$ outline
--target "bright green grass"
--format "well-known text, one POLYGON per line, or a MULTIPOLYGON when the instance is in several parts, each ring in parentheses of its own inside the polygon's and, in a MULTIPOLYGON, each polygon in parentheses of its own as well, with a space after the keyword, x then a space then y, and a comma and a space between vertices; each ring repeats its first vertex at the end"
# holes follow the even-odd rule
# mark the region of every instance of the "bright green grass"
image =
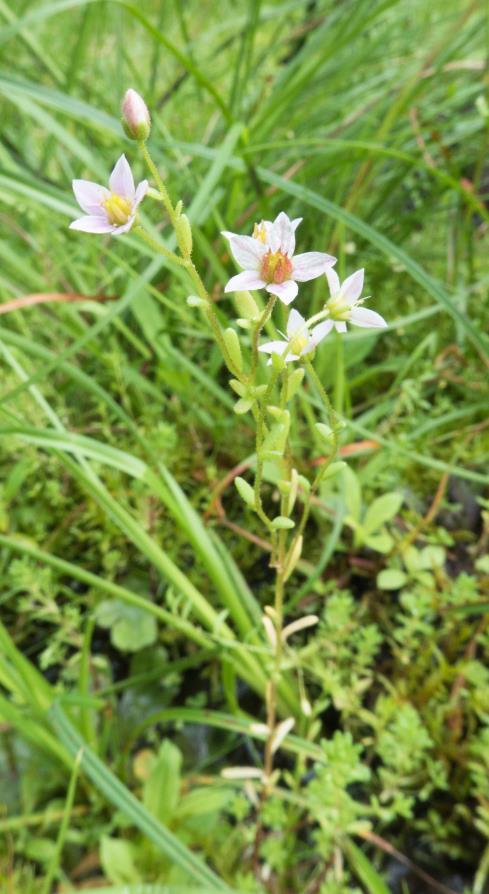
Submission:
MULTIPOLYGON (((199 882, 231 887, 146 812, 117 778, 127 773, 123 761, 112 760, 125 732, 96 716, 100 705, 90 699, 91 610, 95 600, 110 595, 131 606, 146 605, 164 632, 174 628, 183 642, 202 651, 202 665, 223 664, 224 713, 236 713, 239 679, 262 696, 266 681, 262 665, 261 596, 243 576, 255 562, 243 540, 204 516, 212 489, 234 465, 253 454, 252 430, 246 418, 235 417, 224 371, 203 321, 185 302, 190 284, 133 236, 111 241, 67 230, 76 213, 70 185, 73 176, 104 181, 122 150, 143 174, 134 146, 123 137, 117 114, 122 94, 129 85, 142 91, 153 113, 151 148, 174 198, 181 197, 196 228, 196 262, 215 300, 222 325, 235 318, 235 307, 222 288, 232 269, 220 229, 250 231, 254 221, 284 211, 303 218, 298 247, 335 251, 341 276, 365 265, 367 293, 391 326, 382 337, 360 330, 324 345, 316 366, 345 422, 344 443, 373 438, 382 446, 354 465, 369 494, 402 488, 412 520, 428 506, 443 473, 462 479, 478 493, 489 483, 487 428, 488 309, 487 192, 488 119, 482 102, 487 84, 487 25, 483 3, 359 0, 307 3, 179 3, 68 0, 10 3, 0 0, 0 301, 33 293, 74 292, 117 300, 27 308, 1 317, 0 348, 3 374, 0 395, 3 578, 2 613, 13 630, 18 592, 42 590, 39 568, 75 614, 58 621, 60 658, 78 654, 55 693, 35 666, 52 628, 45 623, 40 643, 31 641, 35 610, 22 605, 28 628, 2 633, 0 719, 45 753, 66 792, 79 734, 68 725, 75 720, 89 750, 80 771, 94 786, 97 814, 109 803, 199 882), (151 593, 139 584, 149 576, 151 593)), ((320 514, 297 581, 307 588, 312 563, 335 550, 340 533, 320 514)), ((298 453, 312 443, 312 397, 304 397, 296 436, 298 453)), ((377 894, 385 889, 352 849, 347 859, 367 890, 377 894)), ((324 285, 316 281, 301 292, 300 309, 315 312, 324 300, 324 285)), ((297 684, 291 675, 281 686, 281 709, 299 716, 297 684)), ((155 238, 166 241, 168 234, 149 201, 143 211, 155 238)), ((232 494, 223 497, 230 520, 242 521, 232 494)), ((12 889, 30 894, 28 879, 12 889)), ((298 737, 294 749, 313 748, 298 737)), ((51 866, 58 870, 63 841, 51 866)))

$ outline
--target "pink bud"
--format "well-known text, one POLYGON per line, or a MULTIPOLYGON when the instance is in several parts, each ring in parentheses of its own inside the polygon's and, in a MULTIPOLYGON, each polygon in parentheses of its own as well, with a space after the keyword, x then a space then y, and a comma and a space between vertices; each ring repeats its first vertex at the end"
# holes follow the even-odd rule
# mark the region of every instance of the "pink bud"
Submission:
POLYGON ((150 134, 151 122, 149 111, 143 99, 135 90, 131 88, 126 91, 122 104, 122 123, 127 136, 131 139, 139 141, 145 141, 150 134))

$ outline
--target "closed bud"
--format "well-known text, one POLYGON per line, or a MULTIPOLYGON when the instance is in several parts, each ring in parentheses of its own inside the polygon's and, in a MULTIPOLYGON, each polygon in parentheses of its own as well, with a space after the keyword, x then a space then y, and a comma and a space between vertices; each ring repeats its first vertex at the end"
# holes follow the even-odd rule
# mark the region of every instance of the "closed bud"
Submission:
POLYGON ((190 258, 192 251, 193 241, 191 227, 188 217, 184 214, 180 214, 177 218, 175 223, 175 227, 178 243, 184 257, 190 258))
POLYGON ((127 136, 131 139, 143 142, 147 140, 149 136, 151 128, 151 121, 148 109, 144 100, 133 88, 127 90, 124 96, 122 104, 122 125, 127 136))
POLYGON ((187 304, 191 307, 202 307, 207 306, 209 302, 205 299, 198 296, 191 295, 186 298, 187 304))
POLYGON ((224 332, 224 341, 231 360, 237 369, 241 371, 242 365, 242 360, 241 349, 239 339, 235 330, 231 328, 227 328, 224 332))
POLYGON ((250 508, 255 508, 255 494, 253 488, 243 478, 238 476, 234 481, 236 489, 243 500, 250 508))
POLYGON ((283 577, 284 582, 286 582, 296 567, 302 553, 303 539, 302 535, 297 538, 290 551, 286 559, 283 577))
POLYGON ((260 312, 257 303, 249 292, 244 291, 242 292, 237 292, 234 299, 238 311, 242 317, 251 321, 256 320, 260 317, 260 312))

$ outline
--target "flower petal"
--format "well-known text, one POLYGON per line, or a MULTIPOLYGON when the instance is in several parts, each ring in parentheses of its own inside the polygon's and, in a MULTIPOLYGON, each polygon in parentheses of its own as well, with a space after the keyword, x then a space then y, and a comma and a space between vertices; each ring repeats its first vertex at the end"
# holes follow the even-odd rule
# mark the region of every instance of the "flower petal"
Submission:
POLYGON ((112 235, 117 236, 121 235, 129 231, 132 227, 135 221, 135 212, 131 214, 131 215, 124 225, 115 227, 112 232, 112 235))
POLYGON ((293 227, 294 231, 295 233, 295 231, 302 221, 304 219, 301 217, 299 218, 293 219, 291 222, 291 226, 293 227))
POLYGON ((336 259, 326 253, 316 252, 308 252, 294 256, 292 259, 293 268, 292 277, 299 282, 303 282, 311 280, 319 276, 327 271, 328 267, 331 267, 335 263, 336 259))
POLYGON ((311 339, 307 345, 306 346, 306 347, 301 350, 300 355, 302 357, 310 353, 314 350, 316 346, 315 342, 311 339))
POLYGON ((117 162, 110 176, 109 183, 110 190, 114 193, 118 195, 133 201, 135 197, 135 190, 134 181, 131 169, 124 154, 123 153, 117 162))
POLYGON ((148 180, 142 180, 138 185, 135 191, 133 206, 133 211, 136 209, 147 193, 149 186, 148 180))
POLYGON ((336 271, 331 267, 327 267, 325 273, 327 279, 331 297, 336 297, 339 293, 341 286, 339 277, 336 271))
POLYGON ((70 223, 69 228, 75 230, 96 234, 111 233, 114 231, 114 226, 101 216, 93 215, 86 215, 70 223))
POLYGON ((257 239, 249 236, 243 236, 225 233, 226 237, 229 241, 230 249, 234 258, 239 265, 246 270, 258 271, 262 257, 268 251, 268 246, 257 239))
POLYGON ((81 179, 76 179, 72 181, 72 186, 75 197, 79 205, 86 214, 97 214, 106 198, 108 198, 110 194, 109 190, 105 187, 93 182, 81 179))
POLYGON ((318 344, 332 331, 334 325, 333 320, 327 319, 314 327, 311 333, 312 340, 316 346, 318 344))
POLYGON ((340 333, 346 333, 347 331, 347 326, 345 321, 334 321, 334 326, 337 332, 340 333))
POLYGON ((295 247, 295 229, 286 213, 280 212, 273 223, 269 235, 269 243, 270 247, 273 252, 280 251, 292 257, 295 247))
POLYGON ((306 332, 307 330, 306 321, 302 316, 296 309, 292 309, 289 315, 287 323, 287 335, 289 339, 292 337, 302 329, 306 332))
POLYGON ((236 291, 256 290, 265 287, 265 283, 254 270, 245 270, 231 278, 226 285, 224 290, 226 293, 236 291))
POLYGON ((286 305, 290 304, 298 294, 298 287, 295 281, 289 280, 281 284, 272 283, 265 286, 266 290, 270 293, 276 295, 286 305))
POLYGON ((363 288, 364 278, 364 269, 362 268, 345 279, 341 286, 341 294, 347 305, 352 305, 357 301, 361 294, 363 288))
POLYGON ((385 320, 381 315, 374 311, 364 307, 354 307, 350 313, 350 323, 363 328, 386 328, 388 325, 385 320))
POLYGON ((267 342, 259 346, 258 350, 262 352, 269 353, 283 353, 286 349, 289 344, 285 341, 280 341, 276 340, 276 341, 267 342))

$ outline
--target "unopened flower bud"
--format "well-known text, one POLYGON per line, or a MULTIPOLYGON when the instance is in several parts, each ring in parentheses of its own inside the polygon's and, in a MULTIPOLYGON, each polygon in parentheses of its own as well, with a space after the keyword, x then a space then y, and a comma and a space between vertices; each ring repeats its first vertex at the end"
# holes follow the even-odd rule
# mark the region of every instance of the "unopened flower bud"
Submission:
POLYGON ((178 243, 184 257, 189 258, 191 257, 193 243, 191 226, 188 218, 185 214, 181 213, 176 219, 175 226, 178 243))
POLYGON ((126 91, 122 104, 122 125, 127 136, 131 139, 144 142, 148 139, 151 127, 151 121, 148 109, 144 100, 134 89, 131 88, 126 91))

